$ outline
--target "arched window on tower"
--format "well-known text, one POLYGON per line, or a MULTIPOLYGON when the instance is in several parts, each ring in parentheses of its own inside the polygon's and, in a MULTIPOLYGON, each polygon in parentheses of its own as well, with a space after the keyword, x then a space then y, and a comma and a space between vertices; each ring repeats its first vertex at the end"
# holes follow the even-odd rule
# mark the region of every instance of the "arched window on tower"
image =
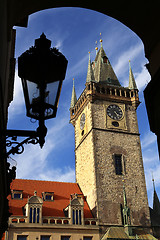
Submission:
POLYGON ((116 175, 122 175, 122 155, 115 154, 114 156, 115 160, 115 167, 116 175))
POLYGON ((115 170, 116 175, 124 175, 126 173, 125 164, 125 159, 123 155, 121 154, 114 154, 113 157, 114 160, 115 170))

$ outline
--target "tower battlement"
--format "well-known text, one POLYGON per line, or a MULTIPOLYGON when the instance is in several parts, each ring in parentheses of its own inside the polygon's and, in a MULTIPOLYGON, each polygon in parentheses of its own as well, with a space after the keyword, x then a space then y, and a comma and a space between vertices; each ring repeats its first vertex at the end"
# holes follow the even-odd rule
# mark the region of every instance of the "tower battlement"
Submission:
POLYGON ((70 120, 71 124, 76 118, 85 104, 89 101, 89 102, 93 102, 97 100, 107 100, 111 101, 114 100, 114 102, 124 102, 131 105, 135 107, 135 109, 137 108, 140 103, 138 93, 138 89, 131 89, 123 87, 115 86, 108 86, 108 85, 104 83, 88 82, 86 83, 86 87, 78 99, 75 104, 71 109, 70 107, 70 120))

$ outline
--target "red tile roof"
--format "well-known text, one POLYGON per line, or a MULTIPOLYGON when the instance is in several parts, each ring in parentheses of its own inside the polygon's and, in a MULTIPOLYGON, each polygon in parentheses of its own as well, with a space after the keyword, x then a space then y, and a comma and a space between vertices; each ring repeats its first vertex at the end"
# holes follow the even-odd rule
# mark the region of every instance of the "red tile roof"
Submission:
MULTIPOLYGON (((30 197, 34 195, 34 191, 36 190, 37 192, 37 196, 41 197, 42 199, 42 192, 54 192, 54 201, 45 201, 43 202, 42 215, 44 216, 65 217, 63 209, 65 209, 69 204, 70 199, 70 195, 75 193, 79 194, 83 194, 79 187, 77 183, 56 182, 52 181, 29 180, 20 179, 15 179, 11 184, 11 190, 23 190, 23 198, 22 200, 18 199, 12 199, 10 194, 8 197, 9 201, 9 210, 13 217, 14 216, 22 216, 23 214, 22 207, 24 207, 27 202, 28 198, 28 196, 30 197)), ((87 218, 92 218, 93 216, 89 207, 85 199, 84 200, 84 217, 87 218)))
POLYGON ((5 240, 5 233, 3 233, 1 240, 5 240))

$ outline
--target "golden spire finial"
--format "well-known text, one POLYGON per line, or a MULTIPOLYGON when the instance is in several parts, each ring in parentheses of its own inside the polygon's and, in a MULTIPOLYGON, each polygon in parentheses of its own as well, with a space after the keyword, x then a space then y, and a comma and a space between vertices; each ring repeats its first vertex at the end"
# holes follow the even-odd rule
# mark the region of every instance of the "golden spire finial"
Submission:
POLYGON ((152 173, 152 177, 153 187, 155 190, 155 182, 153 174, 153 170, 152 173))
POLYGON ((95 48, 96 52, 96 56, 97 54, 98 49, 97 45, 97 41, 95 42, 96 46, 95 48))
MULTIPOLYGON (((101 44, 101 48, 102 46, 102 41, 103 43, 102 37, 100 40, 101 44)), ((102 36, 102 33, 100 33, 100 36, 102 36)))
POLYGON ((90 54, 91 52, 90 51, 88 52, 89 56, 89 61, 90 59, 90 54))

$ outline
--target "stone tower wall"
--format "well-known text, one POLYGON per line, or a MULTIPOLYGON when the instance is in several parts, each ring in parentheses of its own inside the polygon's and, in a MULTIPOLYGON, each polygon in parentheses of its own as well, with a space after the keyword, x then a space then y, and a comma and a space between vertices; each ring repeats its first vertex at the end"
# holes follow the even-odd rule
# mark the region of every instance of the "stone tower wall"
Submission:
POLYGON ((95 216, 96 212, 96 207, 97 198, 96 185, 95 168, 94 145, 92 129, 92 119, 91 104, 89 103, 84 109, 83 113, 84 112, 86 116, 85 130, 84 137, 81 136, 80 123, 80 116, 75 123, 75 150, 76 170, 76 181, 79 185, 84 194, 87 198, 87 200, 92 211, 95 216))
POLYGON ((123 206, 123 191, 122 178, 124 178, 128 205, 131 211, 131 223, 134 225, 146 225, 150 224, 150 220, 147 196, 145 180, 142 157, 140 141, 137 122, 136 109, 131 105, 126 104, 125 108, 126 130, 107 129, 106 105, 112 103, 105 101, 97 100, 93 103, 89 103, 84 109, 86 116, 86 134, 81 138, 79 130, 79 120, 76 121, 75 126, 76 150, 75 149, 76 159, 76 179, 85 195, 87 195, 87 200, 91 209, 92 209, 94 213, 97 211, 97 215, 99 219, 100 223, 109 225, 122 224, 121 203, 123 206), (120 175, 116 175, 115 171, 114 154, 122 154, 123 160, 124 176, 120 175))

